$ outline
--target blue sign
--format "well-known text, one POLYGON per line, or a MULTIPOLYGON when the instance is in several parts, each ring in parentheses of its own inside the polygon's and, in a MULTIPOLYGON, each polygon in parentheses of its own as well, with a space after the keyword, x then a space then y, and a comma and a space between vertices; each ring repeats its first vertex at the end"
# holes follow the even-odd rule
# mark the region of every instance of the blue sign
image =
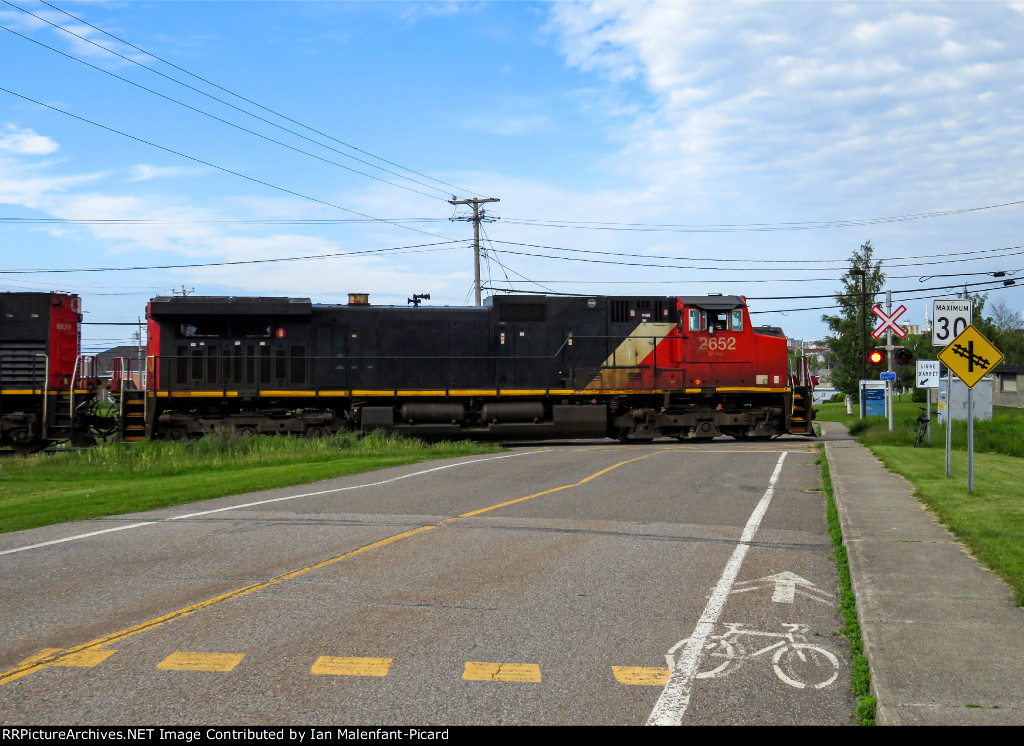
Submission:
POLYGON ((867 389, 862 392, 863 398, 864 416, 886 416, 885 401, 885 391, 881 389, 867 389))
POLYGON ((880 375, 880 379, 884 381, 896 381, 896 373, 893 371, 883 371, 880 375))

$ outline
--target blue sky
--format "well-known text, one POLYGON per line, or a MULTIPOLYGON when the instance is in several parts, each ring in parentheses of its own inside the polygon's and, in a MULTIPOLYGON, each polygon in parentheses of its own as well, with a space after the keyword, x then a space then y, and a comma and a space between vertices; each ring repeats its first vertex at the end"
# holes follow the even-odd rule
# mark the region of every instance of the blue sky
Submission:
MULTIPOLYGON (((746 294, 757 323, 782 326, 792 338, 824 337, 820 308, 836 290, 849 255, 870 239, 909 322, 921 324, 931 299, 951 296, 937 285, 984 282, 987 272, 1024 270, 1023 236, 1024 172, 1024 3, 490 2, 86 2, 10 0, 0 12, 0 290, 57 289, 81 293, 89 321, 131 321, 143 314, 147 298, 184 287, 200 294, 308 296, 319 302, 344 302, 348 292, 368 292, 375 303, 404 305, 412 293, 430 293, 432 305, 465 305, 472 297, 471 225, 454 221, 450 197, 498 197, 489 210, 483 282, 492 287, 591 294, 746 294), (124 271, 29 273, 15 270, 139 267, 278 259, 333 254, 316 260, 124 271)), ((130 340, 127 327, 89 326, 85 336, 90 350, 130 340)), ((989 298, 1021 313, 1024 287, 994 289, 989 298)))

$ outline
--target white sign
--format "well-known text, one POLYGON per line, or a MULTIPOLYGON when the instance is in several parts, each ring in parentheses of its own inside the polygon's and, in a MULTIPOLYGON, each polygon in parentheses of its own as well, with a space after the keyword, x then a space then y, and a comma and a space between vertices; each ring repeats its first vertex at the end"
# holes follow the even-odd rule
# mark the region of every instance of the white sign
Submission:
POLYGON ((916 360, 916 388, 939 388, 940 364, 938 360, 916 360))
POLYGON ((890 315, 882 311, 881 307, 876 305, 872 308, 872 312, 882 321, 877 328, 873 331, 872 336, 877 339, 881 337, 887 330, 891 331, 900 338, 905 337, 907 333, 897 324, 896 320, 907 310, 905 306, 901 305, 890 315))
POLYGON ((935 300, 933 306, 932 345, 946 347, 972 323, 973 313, 973 302, 969 300, 935 300))

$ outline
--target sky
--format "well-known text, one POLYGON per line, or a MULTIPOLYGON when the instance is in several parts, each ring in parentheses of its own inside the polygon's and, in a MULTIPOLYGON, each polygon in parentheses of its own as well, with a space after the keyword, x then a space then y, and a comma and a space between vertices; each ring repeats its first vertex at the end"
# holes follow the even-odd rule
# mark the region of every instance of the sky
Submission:
POLYGON ((93 2, 2 0, 0 15, 0 291, 57 290, 81 294, 85 313, 84 347, 92 352, 131 342, 135 327, 106 324, 139 320, 150 297, 175 293, 309 297, 319 303, 344 303, 351 292, 369 293, 371 303, 405 306, 414 293, 430 294, 429 305, 469 305, 473 298, 472 225, 453 199, 497 198, 484 206, 483 292, 572 293, 586 295, 746 295, 755 324, 781 326, 792 339, 821 339, 852 253, 870 240, 904 322, 923 325, 932 303, 967 287, 1021 314, 1024 292, 1024 2, 301 2, 93 2))

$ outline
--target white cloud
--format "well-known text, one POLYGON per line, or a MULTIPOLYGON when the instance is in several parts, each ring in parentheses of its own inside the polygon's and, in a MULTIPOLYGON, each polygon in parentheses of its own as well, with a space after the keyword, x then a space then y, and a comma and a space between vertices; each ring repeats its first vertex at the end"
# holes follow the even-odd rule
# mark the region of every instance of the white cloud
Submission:
POLYGON ((739 203, 768 209, 794 212, 815 202, 848 200, 874 184, 880 208, 902 203, 925 206, 953 172, 986 191, 966 198, 969 204, 1024 192, 1021 164, 1000 157, 1024 139, 1018 83, 1024 70, 1024 54, 1016 41, 1024 30, 1020 16, 999 4, 884 3, 643 3, 610 1, 581 4, 554 4, 548 30, 555 34, 568 63, 626 89, 639 83, 651 98, 644 110, 608 123, 623 144, 617 166, 623 177, 658 185, 700 211, 715 205, 741 212, 739 203))
POLYGON ((8 123, 0 131, 0 150, 19 155, 47 155, 59 150, 59 144, 46 136, 39 135, 30 128, 19 128, 15 125, 8 123))

